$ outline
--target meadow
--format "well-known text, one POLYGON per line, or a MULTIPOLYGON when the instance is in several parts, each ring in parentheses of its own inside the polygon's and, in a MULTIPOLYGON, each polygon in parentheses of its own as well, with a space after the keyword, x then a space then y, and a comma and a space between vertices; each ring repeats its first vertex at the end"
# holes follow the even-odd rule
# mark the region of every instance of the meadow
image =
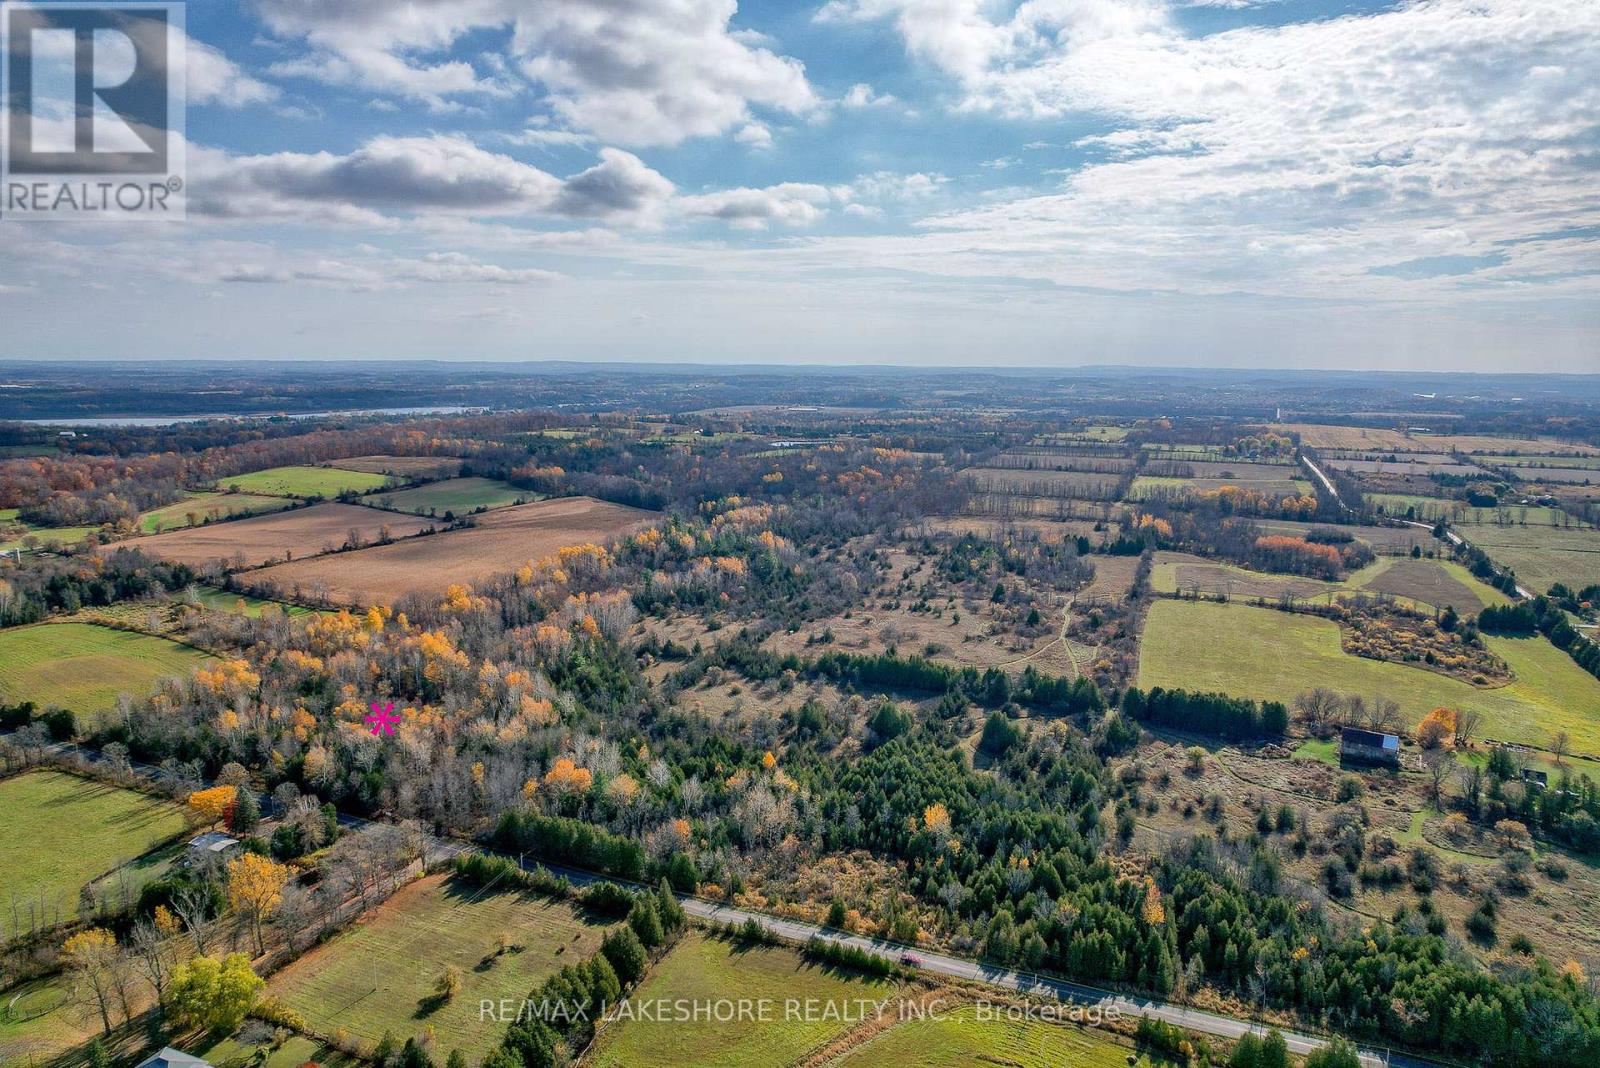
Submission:
POLYGON ((449 478, 458 473, 462 462, 458 458, 452 457, 371 455, 332 461, 327 466, 343 470, 396 476, 403 478, 449 478))
POLYGON ((101 530, 96 526, 62 527, 53 528, 32 526, 28 524, 21 524, 25 531, 9 539, 0 540, 0 552, 8 552, 19 548, 26 549, 31 547, 44 548, 56 548, 83 542, 90 534, 101 530))
POLYGON ((386 528, 392 538, 404 538, 433 525, 426 520, 345 503, 327 502, 267 515, 171 531, 110 544, 108 548, 131 547, 163 558, 197 566, 220 560, 225 566, 250 566, 277 560, 312 556, 342 547, 354 530, 366 544, 377 540, 386 528))
POLYGON ((113 708, 119 693, 126 692, 143 696, 163 677, 186 674, 207 659, 204 653, 161 637, 82 623, 46 623, 0 631, 0 697, 10 702, 33 701, 41 710, 54 705, 74 711, 82 724, 113 708))
MULTIPOLYGON (((860 1044, 829 1064, 843 1068, 960 1068, 979 1063, 1006 1065, 1018 1068, 1126 1068, 1130 1049, 1084 1028, 1036 1019, 1032 1021, 982 1018, 974 1005, 954 1010, 945 1010, 936 1018, 906 1020, 860 1044)), ((987 1011, 997 1015, 1003 1010, 997 1006, 987 1011)))
POLYGON ((184 500, 142 513, 139 518, 139 531, 147 534, 199 525, 207 522, 277 511, 291 506, 293 502, 282 497, 247 493, 222 493, 197 491, 187 495, 184 500))
POLYGON ((1244 697, 1292 702, 1298 694, 1316 687, 1368 697, 1383 696, 1396 700, 1411 725, 1433 708, 1476 709, 1484 715, 1479 737, 1546 747, 1557 730, 1569 733, 1575 753, 1600 754, 1600 683, 1544 639, 1486 638, 1489 648, 1511 666, 1513 682, 1487 690, 1422 668, 1352 656, 1342 651, 1338 624, 1321 618, 1244 605, 1162 599, 1151 606, 1140 650, 1138 684, 1233 694, 1244 697))
POLYGON ((185 831, 186 813, 175 804, 109 785, 54 771, 32 771, 0 782, 0 811, 5 813, 6 834, 0 837, 0 931, 9 936, 19 925, 24 931, 33 925, 27 911, 35 902, 42 902, 50 915, 65 921, 76 915, 80 888, 97 877, 131 861, 185 831))
POLYGON ((220 485, 237 491, 275 496, 304 498, 317 497, 331 498, 345 492, 368 493, 389 485, 392 480, 386 475, 371 472, 344 470, 330 467, 284 466, 218 479, 220 485))
POLYGON ((298 605, 272 601, 206 586, 195 586, 188 589, 181 595, 181 599, 215 611, 239 614, 258 619, 264 609, 275 608, 290 616, 306 615, 316 610, 298 605))
POLYGON ((1536 593, 1545 593, 1553 583, 1561 582, 1576 590, 1600 581, 1600 531, 1589 529, 1526 528, 1517 526, 1483 526, 1462 532, 1469 540, 1487 553, 1496 563, 1513 569, 1520 583, 1536 593))
POLYGON ((535 500, 540 496, 495 479, 470 477, 445 480, 403 490, 368 495, 363 502, 389 509, 429 516, 443 516, 447 511, 462 515, 481 508, 492 509, 535 500))
MULTIPOLYGON (((250 573, 249 582, 287 594, 323 596, 334 602, 353 604, 389 603, 408 592, 443 592, 451 584, 475 582, 551 554, 561 547, 589 543, 601 543, 651 524, 659 514, 584 497, 571 497, 500 509, 479 517, 472 527, 313 560, 301 560, 250 573)), ((381 512, 400 523, 421 521, 381 512)))
POLYGON ((1508 600, 1496 590, 1477 582, 1463 566, 1450 561, 1385 556, 1337 581, 1254 571, 1238 566, 1174 552, 1156 553, 1151 573, 1151 588, 1159 594, 1194 591, 1243 599, 1292 597, 1298 600, 1327 603, 1361 594, 1384 594, 1414 608, 1431 609, 1453 606, 1463 615, 1474 615, 1486 606, 1504 604, 1508 600))
POLYGON ((847 1007, 859 1015, 861 998, 874 1002, 894 995, 893 984, 859 978, 808 963, 793 948, 769 946, 748 946, 690 931, 653 970, 632 997, 636 1004, 663 997, 715 1005, 747 998, 751 1005, 771 1004, 771 1021, 755 1025, 747 1020, 676 1022, 630 1020, 613 1024, 597 1041, 591 1064, 621 1068, 688 1065, 739 1068, 777 1068, 797 1062, 803 1055, 853 1026, 842 1017, 847 1007), (790 999, 816 999, 817 1012, 785 1012, 790 999), (833 1006, 833 1017, 824 1019, 829 1005, 833 1006))
POLYGON ((479 1021, 479 999, 521 999, 563 965, 583 961, 597 951, 606 927, 587 922, 567 904, 516 892, 498 892, 462 884, 441 874, 415 881, 366 914, 352 927, 274 974, 267 990, 304 1016, 309 1024, 324 1035, 339 1029, 375 1043, 387 1030, 401 1040, 432 1027, 441 1056, 456 1047, 474 1063, 501 1041, 504 1026, 479 1021), (462 985, 455 998, 439 1006, 433 996, 435 982, 449 964, 459 969, 462 985), (497 940, 504 935, 512 948, 497 955, 497 940))

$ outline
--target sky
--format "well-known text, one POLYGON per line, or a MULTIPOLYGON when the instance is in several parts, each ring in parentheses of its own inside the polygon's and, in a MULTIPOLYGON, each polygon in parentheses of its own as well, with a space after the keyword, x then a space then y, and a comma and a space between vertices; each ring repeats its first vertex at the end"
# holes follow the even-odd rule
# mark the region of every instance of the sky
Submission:
POLYGON ((1600 2, 1585 0, 414 0, 199 0, 188 5, 187 219, 179 223, 0 222, 0 357, 56 360, 122 358, 591 360, 1068 367, 1088 364, 1600 372, 1600 2))

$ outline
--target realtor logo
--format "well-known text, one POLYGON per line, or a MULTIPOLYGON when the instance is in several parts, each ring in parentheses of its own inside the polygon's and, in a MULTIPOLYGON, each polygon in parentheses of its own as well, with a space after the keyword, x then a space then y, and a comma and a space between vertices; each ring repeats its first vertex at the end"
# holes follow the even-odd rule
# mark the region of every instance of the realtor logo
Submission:
POLYGON ((37 3, 8 1, 0 5, 0 77, 5 125, 0 219, 76 218, 165 219, 184 217, 184 5, 180 3, 37 3))

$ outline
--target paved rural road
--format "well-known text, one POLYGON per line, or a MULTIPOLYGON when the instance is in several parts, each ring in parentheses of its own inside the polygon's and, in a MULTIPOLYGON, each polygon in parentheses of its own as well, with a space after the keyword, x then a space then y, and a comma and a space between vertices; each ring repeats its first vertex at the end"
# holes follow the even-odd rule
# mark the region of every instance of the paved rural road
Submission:
MULTIPOLYGON (((723 925, 740 925, 753 920, 765 930, 790 941, 804 942, 813 938, 851 946, 897 961, 907 951, 914 952, 922 972, 990 985, 997 988, 1037 996, 1054 997, 1060 1001, 1126 1016, 1149 1016, 1199 1033, 1232 1040, 1248 1032, 1263 1034, 1268 1030, 1260 1024, 1151 999, 1127 997, 1101 988, 993 966, 967 959, 905 946, 680 894, 686 914, 723 925)), ((515 856, 428 833, 424 856, 429 865, 443 863, 472 850, 513 858, 525 870, 539 865, 580 887, 603 881, 627 882, 581 870, 528 860, 526 854, 515 856)), ((1360 1054, 1364 1068, 1441 1068, 1444 1063, 1372 1047, 1361 1047, 1360 1054)), ((1301 1056, 1328 1044, 1324 1038, 1280 1028, 1290 1051, 1301 1056)), ((97 750, 62 741, 46 747, 53 752, 77 754, 94 763, 103 759, 97 750)), ((342 827, 359 828, 375 822, 362 817, 341 813, 337 818, 342 827)), ((133 769, 148 776, 158 769, 133 761, 133 769)))

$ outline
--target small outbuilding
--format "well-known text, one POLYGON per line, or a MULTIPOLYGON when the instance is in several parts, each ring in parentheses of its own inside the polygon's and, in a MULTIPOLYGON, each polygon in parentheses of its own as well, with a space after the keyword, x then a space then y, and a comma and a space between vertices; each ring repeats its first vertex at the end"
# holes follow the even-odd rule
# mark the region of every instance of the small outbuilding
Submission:
POLYGON ((212 1068, 209 1062, 171 1047, 167 1047, 139 1064, 136 1068, 212 1068))
POLYGON ((1359 763, 1399 766, 1399 739, 1396 735, 1370 731, 1358 728, 1347 727, 1342 730, 1340 742, 1340 760, 1359 763))
POLYGON ((188 855, 193 861, 213 856, 226 859, 231 856, 241 845, 238 840, 220 831, 208 831, 196 837, 190 841, 187 848, 188 855))

